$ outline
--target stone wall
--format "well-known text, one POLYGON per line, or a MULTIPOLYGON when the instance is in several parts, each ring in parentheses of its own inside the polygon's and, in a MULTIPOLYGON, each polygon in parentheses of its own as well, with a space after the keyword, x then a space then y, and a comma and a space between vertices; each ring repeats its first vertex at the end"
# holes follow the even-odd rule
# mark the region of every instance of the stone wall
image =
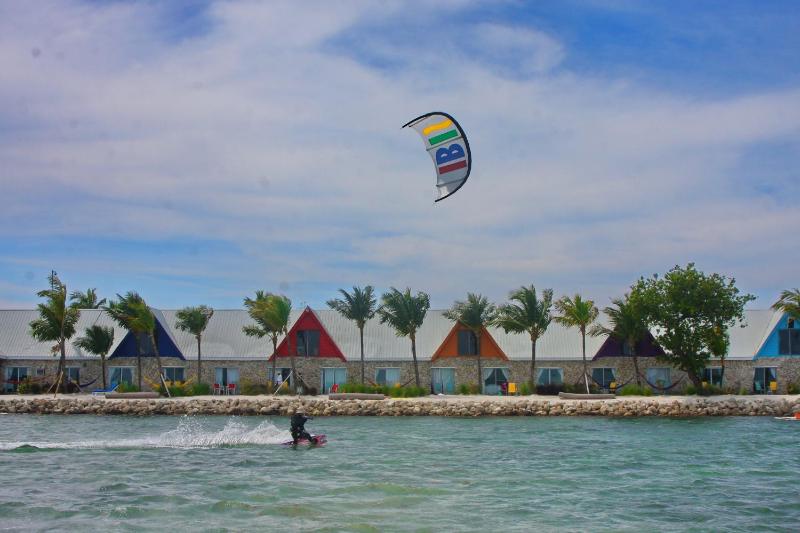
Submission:
POLYGON ((356 400, 336 401, 321 397, 212 397, 141 400, 78 396, 53 398, 41 397, 0 396, 0 413, 129 415, 138 416, 162 415, 289 415, 302 408, 310 416, 450 416, 463 417, 486 416, 598 416, 621 417, 650 416, 678 417, 717 416, 789 416, 800 411, 800 396, 771 396, 748 397, 728 396, 708 398, 620 398, 612 400, 565 400, 536 397, 495 398, 491 397, 438 397, 415 399, 356 400))
MULTIPOLYGON (((778 393, 786 393, 788 384, 792 383, 800 385, 800 358, 784 357, 739 361, 726 361, 724 387, 734 391, 752 391, 754 367, 773 366, 778 368, 778 393)), ((247 382, 265 384, 271 364, 265 358, 261 360, 203 360, 201 382, 214 384, 216 367, 238 368, 240 375, 239 384, 247 382)), ((335 358, 319 358, 297 357, 296 364, 299 374, 308 385, 317 389, 321 387, 321 369, 327 367, 346 367, 348 381, 356 382, 360 381, 360 361, 345 362, 335 358)), ((431 368, 455 368, 456 385, 477 383, 476 357, 455 357, 419 362, 420 381, 423 387, 431 386, 431 368)), ((57 358, 48 359, 24 360, 0 359, 0 376, 4 377, 3 366, 30 366, 32 375, 49 382, 54 379, 58 363, 57 358), (44 374, 37 376, 37 369, 44 374)), ((617 382, 621 385, 636 381, 632 359, 627 357, 609 357, 587 362, 589 368, 609 367, 617 369, 617 382)), ((483 368, 501 367, 509 369, 509 381, 519 383, 528 382, 530 374, 530 360, 503 361, 496 359, 482 358, 483 368)), ((400 383, 414 383, 414 370, 412 361, 368 361, 365 366, 367 382, 373 382, 377 368, 400 368, 400 383)), ((553 367, 562 369, 564 382, 570 384, 581 383, 582 362, 573 360, 537 360, 537 368, 553 367)), ((100 360, 68 360, 66 365, 81 367, 80 380, 85 384, 100 375, 100 360)), ((197 362, 165 357, 161 359, 164 366, 185 367, 185 377, 195 382, 197 362)), ((154 383, 158 380, 156 358, 146 357, 142 359, 144 377, 154 383)), ((126 366, 133 368, 133 384, 137 383, 137 358, 116 358, 107 361, 107 367, 126 366)), ((639 369, 644 374, 648 368, 669 366, 652 358, 639 358, 639 369)), ((671 392, 680 392, 688 382, 683 372, 672 368, 671 381, 684 380, 671 392)), ((278 368, 290 368, 289 358, 279 358, 278 368)), ((103 382, 99 379, 89 389, 99 388, 103 382)), ((711 361, 708 366, 719 366, 718 361, 711 361)), ((148 391, 149 385, 144 380, 143 388, 148 391)))

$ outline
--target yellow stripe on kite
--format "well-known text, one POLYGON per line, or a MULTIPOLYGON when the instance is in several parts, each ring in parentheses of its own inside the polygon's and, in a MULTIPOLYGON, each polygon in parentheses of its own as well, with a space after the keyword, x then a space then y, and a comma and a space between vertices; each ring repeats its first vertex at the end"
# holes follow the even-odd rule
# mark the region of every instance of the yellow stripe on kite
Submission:
POLYGON ((448 128, 454 123, 449 119, 445 119, 444 121, 434 124, 432 124, 423 129, 423 134, 427 136, 432 132, 448 128))

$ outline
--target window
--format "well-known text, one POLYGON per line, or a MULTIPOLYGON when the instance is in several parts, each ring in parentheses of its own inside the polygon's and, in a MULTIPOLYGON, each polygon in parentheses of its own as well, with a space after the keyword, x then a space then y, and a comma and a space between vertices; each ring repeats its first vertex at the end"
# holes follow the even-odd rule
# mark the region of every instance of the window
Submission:
POLYGON ((496 395, 500 393, 505 386, 507 386, 508 380, 508 368, 484 368, 483 371, 484 375, 483 388, 483 394, 496 395))
POLYGON ((463 330, 458 330, 458 355, 462 356, 463 355, 469 356, 478 354, 478 344, 476 335, 470 330, 461 329, 463 330))
POLYGON ((787 323, 787 329, 794 329, 795 327, 795 319, 793 318, 788 318, 787 323))
POLYGON ((432 391, 436 394, 455 394, 455 368, 431 368, 432 391))
POLYGON ((121 384, 133 385, 133 367, 113 367, 109 369, 109 381, 112 387, 121 384))
POLYGON ((703 376, 702 380, 710 384, 711 385, 721 387, 723 378, 722 367, 708 367, 703 370, 703 376))
POLYGON ((320 334, 319 330, 300 330, 296 332, 297 352, 297 356, 319 356, 320 334))
POLYGON ((80 379, 80 367, 67 367, 65 375, 68 381, 79 385, 80 379))
POLYGON ((400 382, 400 368, 378 368, 376 371, 376 376, 375 380, 378 385, 393 386, 400 382))
POLYGON ((604 389, 609 389, 611 382, 616 382, 616 370, 613 368, 592 368, 592 377, 596 384, 600 387, 604 389))
POLYGON ((537 385, 547 386, 548 385, 563 385, 563 372, 561 368, 538 368, 537 385))
POLYGON ((19 384, 21 382, 30 376, 30 367, 5 367, 5 375, 4 392, 12 392, 16 391, 19 384))
POLYGON ((788 328, 779 330, 779 355, 800 355, 800 329, 794 327, 793 322, 788 328))
POLYGON ((647 368, 646 374, 647 382, 653 387, 661 389, 669 387, 671 385, 670 372, 670 368, 660 368, 656 367, 654 368, 647 368))
POLYGON ((754 370, 754 374, 753 391, 758 394, 765 394, 771 391, 771 383, 777 383, 777 368, 773 367, 756 367, 754 370))
POLYGON ((621 355, 624 356, 632 356, 633 353, 630 346, 628 342, 622 340, 621 345, 621 355))
POLYGON ((235 384, 238 388, 239 380, 239 372, 238 368, 231 368, 219 367, 215 369, 215 383, 224 387, 226 387, 230 384, 235 384))
POLYGON ((181 382, 185 381, 185 369, 182 367, 164 367, 164 377, 165 381, 172 382, 181 382))
POLYGON ((346 383, 347 377, 346 368, 322 368, 322 391, 326 394, 330 393, 334 385, 338 385, 340 386, 346 383))

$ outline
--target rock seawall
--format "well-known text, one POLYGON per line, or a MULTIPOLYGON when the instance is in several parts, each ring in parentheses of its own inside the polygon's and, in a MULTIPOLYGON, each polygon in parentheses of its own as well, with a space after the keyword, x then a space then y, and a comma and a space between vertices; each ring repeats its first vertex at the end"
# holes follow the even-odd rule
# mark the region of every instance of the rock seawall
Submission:
POLYGON ((506 398, 476 397, 437 397, 416 399, 350 400, 331 401, 323 397, 305 397, 293 398, 264 396, 220 398, 201 397, 172 399, 120 400, 81 396, 56 398, 36 397, 0 397, 0 413, 125 415, 136 416, 165 415, 289 415, 301 407, 309 416, 448 416, 465 417, 488 416, 597 416, 620 417, 654 416, 675 417, 718 416, 788 416, 800 411, 800 396, 771 397, 728 396, 707 398, 683 397, 669 397, 649 398, 629 397, 610 400, 565 400, 536 397, 506 398))

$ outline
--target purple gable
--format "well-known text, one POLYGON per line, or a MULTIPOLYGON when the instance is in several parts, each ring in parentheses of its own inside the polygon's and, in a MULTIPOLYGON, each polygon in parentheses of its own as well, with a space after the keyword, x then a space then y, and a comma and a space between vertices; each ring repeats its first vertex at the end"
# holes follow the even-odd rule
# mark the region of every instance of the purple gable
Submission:
MULTIPOLYGON (((650 357, 663 356, 664 352, 661 348, 655 341, 652 335, 648 334, 645 338, 636 344, 635 349, 637 357, 650 357)), ((594 360, 605 357, 618 357, 622 356, 622 342, 613 337, 608 337, 594 356, 592 360, 594 360)))

